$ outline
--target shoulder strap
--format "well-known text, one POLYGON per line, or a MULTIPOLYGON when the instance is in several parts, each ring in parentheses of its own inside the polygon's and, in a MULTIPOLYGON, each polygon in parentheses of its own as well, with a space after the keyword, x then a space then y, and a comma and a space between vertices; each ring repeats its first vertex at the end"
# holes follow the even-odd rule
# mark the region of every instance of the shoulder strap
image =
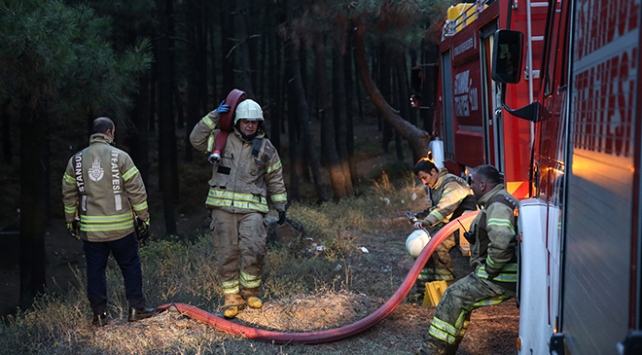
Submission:
POLYGON ((445 184, 453 181, 457 183, 462 186, 469 188, 468 184, 467 184, 463 178, 457 176, 452 174, 448 174, 444 179, 443 185, 444 184, 445 184))
POLYGON ((259 159, 259 154, 262 148, 263 143, 264 139, 262 138, 256 138, 252 140, 252 155, 253 155, 255 159, 259 159))
POLYGON ((505 196, 501 194, 497 194, 491 198, 486 205, 487 208, 489 206, 496 202, 502 203, 512 209, 516 209, 517 205, 514 204, 512 200, 505 196))

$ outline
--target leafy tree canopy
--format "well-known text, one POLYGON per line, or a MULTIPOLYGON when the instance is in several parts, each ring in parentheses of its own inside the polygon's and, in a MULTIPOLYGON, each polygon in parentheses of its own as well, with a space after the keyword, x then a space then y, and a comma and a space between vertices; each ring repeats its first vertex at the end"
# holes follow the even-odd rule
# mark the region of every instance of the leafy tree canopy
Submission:
POLYGON ((109 19, 96 16, 92 9, 83 5, 69 6, 60 0, 0 0, 0 78, 0 97, 11 100, 15 106, 27 106, 38 112, 46 110, 50 117, 84 117, 91 112, 108 112, 116 116, 123 116, 130 103, 128 96, 136 89, 136 76, 148 68, 151 61, 149 41, 142 41, 136 46, 121 53, 115 52, 109 40, 112 25, 109 19))

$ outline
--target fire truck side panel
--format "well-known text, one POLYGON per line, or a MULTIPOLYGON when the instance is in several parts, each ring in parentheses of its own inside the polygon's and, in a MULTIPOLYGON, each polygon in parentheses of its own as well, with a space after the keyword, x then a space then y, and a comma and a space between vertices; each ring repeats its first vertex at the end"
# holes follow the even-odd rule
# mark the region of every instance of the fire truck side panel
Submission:
MULTIPOLYGON (((639 273, 631 272, 636 264, 631 251, 633 226, 638 217, 633 210, 635 177, 634 148, 636 125, 639 121, 637 88, 640 80, 640 0, 620 0, 608 2, 589 0, 552 1, 559 8, 547 40, 551 43, 544 74, 545 84, 539 98, 549 116, 539 124, 536 145, 536 200, 547 205, 546 219, 541 219, 544 214, 538 210, 540 224, 546 232, 545 240, 534 246, 525 259, 546 255, 547 282, 536 280, 540 286, 522 285, 520 289, 546 287, 548 296, 548 317, 546 321, 539 320, 528 310, 542 306, 541 302, 523 300, 520 318, 520 336, 523 352, 542 353, 541 346, 530 344, 541 341, 541 334, 554 330, 563 335, 570 354, 617 354, 616 345, 627 337, 632 317, 628 306, 637 302, 631 299, 631 279, 637 280, 639 273), (575 7, 567 27, 565 14, 569 5, 575 7), (537 328, 525 323, 530 318, 534 320, 537 328), (573 38, 569 40, 565 33, 572 33, 573 38)), ((522 274, 536 272, 532 270, 523 270, 522 274)))
POLYGON ((628 9, 629 4, 622 1, 605 4, 602 9, 590 6, 588 1, 578 1, 576 9, 577 26, 574 31, 576 39, 572 68, 571 119, 572 130, 571 155, 572 163, 568 181, 568 196, 566 230, 566 246, 567 254, 564 269, 564 297, 561 323, 563 332, 568 334, 568 346, 578 354, 615 354, 615 344, 625 338, 628 330, 630 277, 629 273, 632 217, 633 155, 633 121, 636 93, 639 35, 637 20, 638 8, 628 9), (625 21, 630 10, 635 14, 636 20, 632 26, 624 26, 625 32, 618 36, 614 34, 625 21), (609 8, 619 6, 613 14, 609 8), (628 8, 622 14, 622 7, 628 8))

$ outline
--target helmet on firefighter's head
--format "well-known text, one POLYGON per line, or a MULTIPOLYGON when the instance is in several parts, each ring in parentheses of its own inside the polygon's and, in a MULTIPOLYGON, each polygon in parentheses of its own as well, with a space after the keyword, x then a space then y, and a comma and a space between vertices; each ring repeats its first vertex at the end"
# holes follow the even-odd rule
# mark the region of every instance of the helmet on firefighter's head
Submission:
POLYGON ((238 104, 235 110, 234 125, 236 125, 239 120, 243 119, 253 121, 264 121, 263 114, 261 107, 258 103, 250 99, 246 99, 238 104))
POLYGON ((424 248, 429 242, 431 237, 425 230, 421 229, 417 229, 411 233, 408 237, 406 241, 406 248, 410 256, 417 258, 424 248))

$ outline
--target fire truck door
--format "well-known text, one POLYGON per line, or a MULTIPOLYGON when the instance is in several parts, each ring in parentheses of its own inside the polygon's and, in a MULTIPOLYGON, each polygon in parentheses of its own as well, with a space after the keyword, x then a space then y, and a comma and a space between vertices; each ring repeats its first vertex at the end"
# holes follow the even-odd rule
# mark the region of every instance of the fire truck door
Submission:
POLYGON ((504 172, 503 152, 504 148, 502 139, 503 135, 502 112, 500 96, 500 86, 491 80, 491 63, 493 43, 493 35, 497 29, 497 25, 492 23, 481 30, 480 37, 481 41, 480 50, 480 61, 482 77, 482 82, 487 84, 483 86, 482 96, 484 133, 485 140, 484 144, 486 163, 495 166, 502 175, 504 172))

